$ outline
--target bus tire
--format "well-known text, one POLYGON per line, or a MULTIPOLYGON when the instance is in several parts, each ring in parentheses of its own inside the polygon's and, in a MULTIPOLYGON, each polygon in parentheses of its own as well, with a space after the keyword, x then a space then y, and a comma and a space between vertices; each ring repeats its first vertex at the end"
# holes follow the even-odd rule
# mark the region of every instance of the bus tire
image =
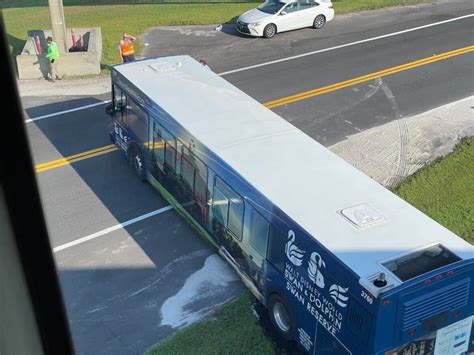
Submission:
POLYGON ((296 322, 291 306, 287 300, 278 294, 276 292, 270 296, 267 309, 269 314, 270 319, 275 330, 286 340, 294 340, 296 333, 296 322))
POLYGON ((130 162, 136 173, 141 181, 145 182, 146 180, 146 171, 143 157, 138 147, 134 146, 130 147, 130 152, 129 156, 130 162))

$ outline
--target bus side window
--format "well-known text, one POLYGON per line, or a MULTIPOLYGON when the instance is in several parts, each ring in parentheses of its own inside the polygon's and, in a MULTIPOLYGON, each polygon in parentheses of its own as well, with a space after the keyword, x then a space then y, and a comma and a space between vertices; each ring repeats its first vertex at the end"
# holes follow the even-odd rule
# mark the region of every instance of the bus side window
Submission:
POLYGON ((285 253, 285 246, 287 239, 284 234, 283 234, 275 227, 271 224, 270 229, 269 241, 268 252, 268 260, 275 268, 281 272, 284 272, 286 256, 285 253))
POLYGON ((267 252, 267 248, 269 233, 269 223, 253 208, 251 213, 250 232, 250 244, 259 254, 261 256, 265 259, 267 252))

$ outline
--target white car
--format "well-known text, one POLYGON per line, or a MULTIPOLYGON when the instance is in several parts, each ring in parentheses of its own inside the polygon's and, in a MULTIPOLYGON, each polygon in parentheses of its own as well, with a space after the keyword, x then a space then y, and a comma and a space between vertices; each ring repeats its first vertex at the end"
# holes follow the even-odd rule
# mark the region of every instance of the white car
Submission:
POLYGON ((236 27, 239 32, 246 35, 255 36, 262 36, 267 38, 271 38, 277 33, 307 27, 322 28, 327 21, 331 21, 334 17, 334 10, 331 0, 268 0, 256 8, 246 12, 239 17, 236 23, 236 27))

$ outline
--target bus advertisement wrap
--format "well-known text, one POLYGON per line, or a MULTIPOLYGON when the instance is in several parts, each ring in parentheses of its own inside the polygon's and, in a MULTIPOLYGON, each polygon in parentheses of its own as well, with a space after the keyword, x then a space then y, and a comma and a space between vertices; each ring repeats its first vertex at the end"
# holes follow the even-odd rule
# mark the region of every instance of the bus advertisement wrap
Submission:
POLYGON ((474 247, 387 190, 271 111, 189 56, 175 56, 149 59, 114 66, 112 70, 111 139, 120 149, 141 180, 148 182, 202 235, 215 246, 217 251, 234 269, 251 292, 267 309, 269 318, 276 332, 286 340, 296 340, 307 353, 319 355, 347 354, 362 355, 455 355, 473 352, 474 276, 474 247))

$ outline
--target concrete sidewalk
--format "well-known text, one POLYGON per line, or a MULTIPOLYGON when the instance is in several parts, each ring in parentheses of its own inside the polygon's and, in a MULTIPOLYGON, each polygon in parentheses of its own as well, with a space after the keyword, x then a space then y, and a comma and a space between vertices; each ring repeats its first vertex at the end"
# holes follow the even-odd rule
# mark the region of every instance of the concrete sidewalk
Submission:
POLYGON ((333 145, 329 149, 386 187, 392 188, 398 185, 407 177, 411 175, 422 167, 451 152, 463 137, 474 136, 474 95, 466 98, 412 117, 401 118, 381 126, 375 127, 349 137, 345 140, 333 145))
POLYGON ((73 96, 90 96, 99 95, 111 92, 111 79, 109 75, 104 76, 97 76, 82 78, 73 78, 52 82, 47 81, 43 79, 17 80, 18 89, 21 97, 31 96, 42 97, 73 96))

